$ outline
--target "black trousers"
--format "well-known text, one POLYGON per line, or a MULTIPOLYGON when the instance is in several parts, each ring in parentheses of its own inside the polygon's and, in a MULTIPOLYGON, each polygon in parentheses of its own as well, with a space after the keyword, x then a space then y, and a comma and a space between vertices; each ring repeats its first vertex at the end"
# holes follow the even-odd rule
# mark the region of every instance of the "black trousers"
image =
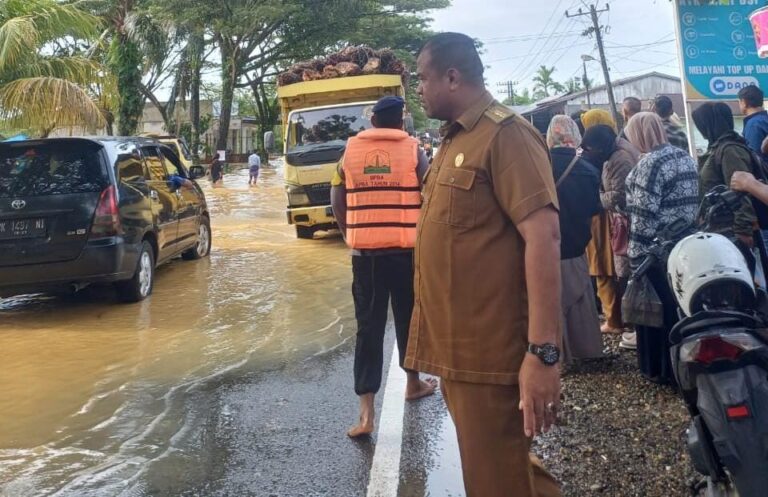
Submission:
POLYGON ((413 252, 382 255, 352 257, 353 279, 352 291, 358 328, 357 329, 354 369, 355 393, 359 395, 378 392, 382 379, 384 337, 388 315, 389 303, 391 298, 400 363, 401 368, 404 362, 408 339, 408 334, 414 303, 413 276, 413 252))
POLYGON ((655 266, 648 271, 648 278, 662 301, 664 312, 664 328, 655 328, 643 326, 636 326, 637 350, 638 364, 642 375, 647 379, 655 383, 676 385, 671 361, 669 335, 672 328, 679 320, 677 302, 667 280, 666 269, 662 266, 655 266))

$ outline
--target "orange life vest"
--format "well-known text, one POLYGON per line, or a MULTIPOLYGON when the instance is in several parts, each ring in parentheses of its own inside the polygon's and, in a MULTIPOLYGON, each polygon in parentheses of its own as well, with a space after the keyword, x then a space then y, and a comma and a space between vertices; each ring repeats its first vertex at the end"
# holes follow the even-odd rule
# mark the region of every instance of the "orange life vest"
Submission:
POLYGON ((348 140, 343 163, 347 203, 347 228, 346 239, 349 247, 358 249, 413 248, 416 240, 416 229, 421 206, 421 191, 417 174, 418 158, 418 141, 399 129, 373 128, 362 132, 348 140))

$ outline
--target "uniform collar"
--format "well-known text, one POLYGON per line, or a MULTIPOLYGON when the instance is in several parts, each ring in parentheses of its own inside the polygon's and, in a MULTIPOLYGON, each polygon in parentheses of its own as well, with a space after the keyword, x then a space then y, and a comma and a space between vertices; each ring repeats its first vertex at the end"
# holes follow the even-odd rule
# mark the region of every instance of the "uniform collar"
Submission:
POLYGON ((483 95, 479 98, 458 118, 454 122, 446 123, 441 129, 441 134, 445 136, 454 134, 462 128, 466 131, 470 131, 475 127, 482 117, 487 109, 494 103, 495 99, 489 92, 485 91, 483 95))

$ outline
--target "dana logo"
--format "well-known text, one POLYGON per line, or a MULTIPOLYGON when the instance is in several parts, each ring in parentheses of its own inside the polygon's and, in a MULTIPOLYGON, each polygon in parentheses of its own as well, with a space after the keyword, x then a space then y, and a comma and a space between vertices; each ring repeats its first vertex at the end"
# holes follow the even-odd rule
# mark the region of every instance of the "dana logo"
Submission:
POLYGON ((741 89, 752 85, 759 86, 756 78, 752 77, 719 77, 711 79, 710 83, 710 89, 713 94, 717 96, 736 96, 741 89))

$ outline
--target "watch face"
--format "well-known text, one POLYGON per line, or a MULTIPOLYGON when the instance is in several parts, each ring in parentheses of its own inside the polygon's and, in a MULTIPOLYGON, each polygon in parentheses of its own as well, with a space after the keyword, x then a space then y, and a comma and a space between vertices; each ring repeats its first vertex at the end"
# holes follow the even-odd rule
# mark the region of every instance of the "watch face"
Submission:
POLYGON ((560 356, 560 351, 555 345, 551 344, 543 344, 539 349, 539 356, 542 361, 547 365, 552 365, 556 364, 559 360, 560 356))

